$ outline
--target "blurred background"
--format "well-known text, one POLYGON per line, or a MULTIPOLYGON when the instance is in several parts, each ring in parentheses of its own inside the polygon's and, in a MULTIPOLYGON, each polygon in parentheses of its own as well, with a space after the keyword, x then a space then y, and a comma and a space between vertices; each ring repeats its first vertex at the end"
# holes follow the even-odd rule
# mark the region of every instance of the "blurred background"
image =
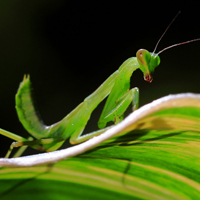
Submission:
MULTIPOLYGON (((15 95, 24 74, 30 74, 38 106, 44 122, 49 125, 58 121, 71 111, 89 95, 129 57, 135 57, 136 51, 142 47, 152 52, 160 36, 180 9, 181 13, 172 25, 160 43, 157 52, 167 46, 200 37, 200 14, 197 5, 182 2, 176 5, 168 1, 161 4, 152 1, 148 2, 136 1, 88 1, 44 0, 25 1, 19 0, 0 0, 0 100, 0 127, 23 136, 27 137, 28 135, 18 120, 15 109, 15 95)), ((161 63, 155 72, 154 79, 151 84, 144 81, 140 69, 133 73, 131 85, 140 89, 140 106, 166 95, 187 92, 200 93, 199 85, 200 53, 200 41, 168 50, 160 55, 161 63)), ((87 131, 91 131, 97 129, 96 123, 100 114, 103 104, 92 115, 87 131)), ((0 157, 3 157, 12 141, 4 136, 0 136, 0 144, 1 148, 0 157)))

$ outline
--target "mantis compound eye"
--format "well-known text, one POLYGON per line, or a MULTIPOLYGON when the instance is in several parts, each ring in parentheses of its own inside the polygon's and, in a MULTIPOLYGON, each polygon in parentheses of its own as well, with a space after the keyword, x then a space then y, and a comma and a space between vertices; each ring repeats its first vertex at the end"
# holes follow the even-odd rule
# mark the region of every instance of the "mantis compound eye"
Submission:
POLYGON ((136 56, 138 60, 138 63, 139 61, 142 65, 147 66, 151 59, 151 54, 149 53, 150 52, 144 49, 141 49, 137 51, 136 56))

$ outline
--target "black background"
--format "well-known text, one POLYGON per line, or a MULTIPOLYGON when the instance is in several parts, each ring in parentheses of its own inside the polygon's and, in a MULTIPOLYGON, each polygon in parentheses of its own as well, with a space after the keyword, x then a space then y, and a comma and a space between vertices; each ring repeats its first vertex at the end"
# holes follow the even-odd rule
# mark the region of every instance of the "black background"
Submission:
MULTIPOLYGON (((0 100, 0 127, 23 136, 27 136, 17 117, 15 109, 15 94, 24 74, 30 74, 40 112, 46 124, 51 124, 60 120, 80 103, 90 94, 129 57, 134 57, 138 49, 143 48, 153 52, 155 44, 177 12, 181 9, 181 13, 170 28, 158 47, 158 51, 169 45, 200 37, 200 17, 198 5, 186 3, 164 2, 160 3, 155 1, 84 1, 42 0, 27 1, 13 0, 0 0, 0 100)), ((135 71, 132 78, 132 87, 137 86, 140 90, 140 106, 165 95, 186 92, 199 93, 199 73, 200 41, 168 50, 160 55, 161 65, 156 69, 153 82, 150 84, 144 81, 140 70, 135 71)), ((0 135, 1 152, 0 156, 4 156, 12 140, 0 135)), ((96 129, 96 125, 101 107, 92 116, 91 129, 96 129)))

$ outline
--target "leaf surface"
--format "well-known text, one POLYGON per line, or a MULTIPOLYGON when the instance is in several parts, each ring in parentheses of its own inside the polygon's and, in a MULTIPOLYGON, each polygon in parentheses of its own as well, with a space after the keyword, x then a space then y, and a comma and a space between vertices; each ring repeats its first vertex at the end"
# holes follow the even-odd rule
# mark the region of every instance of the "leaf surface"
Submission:
POLYGON ((126 133, 113 137, 88 152, 51 165, 20 168, 0 168, 0 199, 45 199, 84 199, 182 199, 200 199, 200 108, 196 103, 189 106, 183 107, 175 107, 159 110, 144 117, 132 125, 132 130, 126 133))

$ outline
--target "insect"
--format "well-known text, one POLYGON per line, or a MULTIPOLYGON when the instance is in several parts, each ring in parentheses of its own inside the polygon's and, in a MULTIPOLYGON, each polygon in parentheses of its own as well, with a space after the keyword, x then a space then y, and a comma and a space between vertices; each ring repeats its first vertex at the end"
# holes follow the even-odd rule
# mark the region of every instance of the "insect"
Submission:
POLYGON ((111 121, 116 124, 122 121, 124 113, 130 104, 132 104, 133 111, 138 108, 139 100, 139 92, 138 88, 130 89, 130 79, 133 73, 136 69, 140 69, 144 76, 144 81, 152 82, 154 70, 160 63, 160 59, 159 54, 164 51, 172 47, 199 40, 200 39, 196 39, 176 44, 168 47, 156 53, 155 52, 159 42, 179 13, 179 12, 171 22, 157 43, 153 53, 151 53, 144 49, 137 50, 136 57, 132 57, 128 59, 95 91, 89 96, 70 113, 60 121, 47 127, 43 122, 35 106, 32 96, 32 89, 30 77, 25 75, 23 80, 20 84, 18 91, 15 98, 17 115, 24 128, 31 134, 31 138, 27 139, 5 130, 0 129, 0 134, 17 141, 12 143, 5 157, 8 158, 11 152, 14 147, 29 146, 35 149, 45 151, 53 151, 58 149, 66 139, 70 138, 70 143, 75 144, 83 142, 93 137, 101 134, 111 127, 106 127, 106 124, 111 121), (108 97, 98 122, 98 126, 100 130, 85 135, 81 135, 93 111, 103 99, 108 97))

